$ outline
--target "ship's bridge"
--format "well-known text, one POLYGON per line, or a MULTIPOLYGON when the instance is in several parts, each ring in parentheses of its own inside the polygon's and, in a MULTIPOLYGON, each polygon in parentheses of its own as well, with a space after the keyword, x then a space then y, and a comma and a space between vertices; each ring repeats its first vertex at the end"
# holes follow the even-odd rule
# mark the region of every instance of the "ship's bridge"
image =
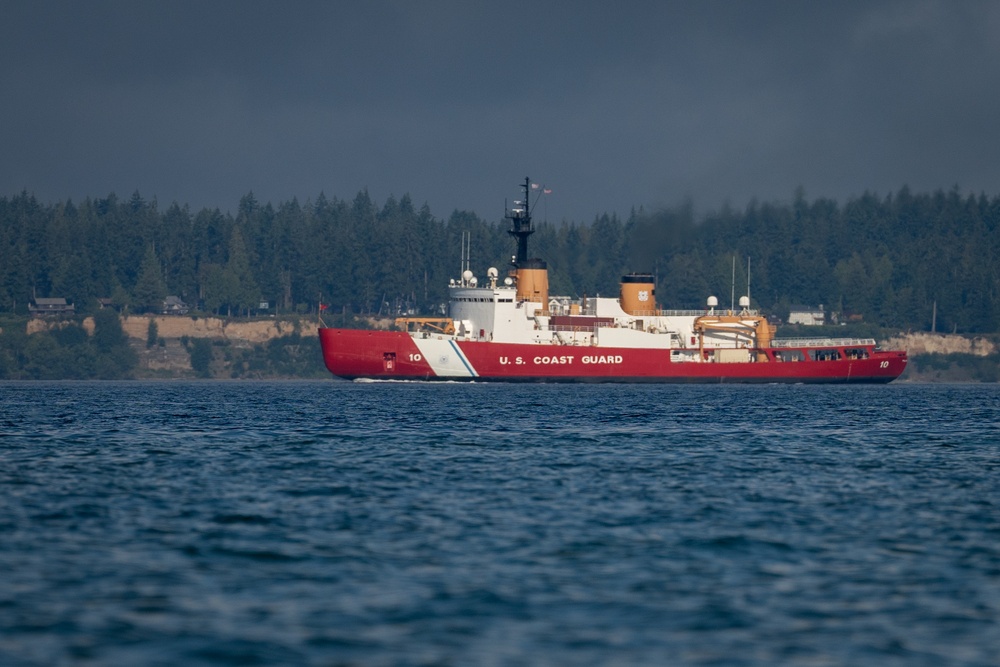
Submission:
POLYGON ((499 284, 499 271, 492 267, 487 270, 487 285, 479 286, 477 279, 470 270, 464 271, 460 281, 451 281, 449 288, 449 317, 454 323, 456 334, 461 337, 483 340, 492 340, 497 333, 497 327, 507 330, 514 320, 515 313, 521 310, 521 318, 525 317, 520 305, 517 301, 517 290, 509 280, 504 284, 499 284))
POLYGON ((470 337, 474 339, 492 340, 499 333, 498 329, 506 331, 518 320, 525 319, 525 311, 522 304, 517 301, 516 288, 507 286, 487 287, 468 287, 456 286, 450 289, 449 310, 449 317, 454 322, 457 335, 461 337, 470 337))

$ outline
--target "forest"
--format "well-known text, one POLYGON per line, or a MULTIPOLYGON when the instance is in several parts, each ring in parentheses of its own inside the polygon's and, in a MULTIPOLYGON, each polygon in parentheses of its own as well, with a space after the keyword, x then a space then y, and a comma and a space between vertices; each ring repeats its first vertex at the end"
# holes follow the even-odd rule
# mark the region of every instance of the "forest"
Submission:
MULTIPOLYGON (((490 265, 506 270, 515 247, 505 220, 488 221, 467 210, 439 217, 407 195, 378 203, 362 190, 351 200, 319 196, 308 202, 261 203, 250 193, 241 198, 234 213, 207 208, 196 212, 175 202, 164 208, 138 194, 42 204, 29 192, 0 198, 0 313, 24 315, 32 298, 65 297, 80 314, 97 312, 98 298, 108 298, 122 313, 158 312, 166 295, 177 295, 198 313, 240 317, 316 313, 322 302, 329 316, 429 314, 442 312, 448 281, 460 275, 462 233, 471 233, 471 267, 481 276, 490 265)), ((588 221, 536 222, 529 253, 548 261, 552 295, 616 295, 620 276, 631 271, 655 272, 659 307, 697 308, 712 294, 728 304, 734 279, 736 295, 746 293, 748 263, 752 305, 780 321, 793 304, 820 305, 843 318, 898 329, 990 334, 1000 330, 1000 197, 962 195, 958 190, 914 193, 905 187, 884 197, 870 192, 841 203, 828 199, 807 200, 800 189, 788 202, 752 202, 741 211, 727 207, 697 216, 691 203, 655 211, 633 210, 626 219, 603 213, 588 221)))

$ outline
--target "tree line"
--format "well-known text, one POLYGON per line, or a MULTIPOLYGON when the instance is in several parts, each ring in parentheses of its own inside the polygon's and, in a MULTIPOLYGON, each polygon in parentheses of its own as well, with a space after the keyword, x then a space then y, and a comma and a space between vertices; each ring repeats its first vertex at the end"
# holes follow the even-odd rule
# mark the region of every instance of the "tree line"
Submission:
MULTIPOLYGON (((504 220, 488 221, 467 210, 440 219, 406 195, 378 204, 363 190, 351 200, 319 196, 312 202, 261 203, 250 193, 241 198, 235 213, 170 204, 165 209, 138 194, 44 204, 27 192, 0 198, 0 312, 26 313, 30 298, 66 297, 82 312, 96 312, 98 297, 110 298, 119 309, 134 313, 159 311, 165 295, 177 295, 199 312, 235 316, 257 315, 261 301, 280 313, 315 313, 321 303, 336 315, 438 313, 447 299, 447 282, 461 273, 461 234, 471 233, 472 267, 481 276, 489 265, 507 269, 514 246, 504 220)), ((634 210, 626 219, 604 213, 584 222, 537 223, 529 253, 548 260, 552 295, 616 295, 620 276, 633 270, 655 273, 660 307, 697 309, 712 294, 728 305, 735 263, 736 294, 745 294, 748 278, 753 305, 781 319, 793 304, 822 305, 829 311, 885 327, 975 333, 1000 332, 1000 269, 994 258, 1000 255, 1000 198, 960 194, 959 190, 913 193, 906 187, 883 197, 869 192, 841 203, 826 198, 808 201, 800 190, 788 203, 753 202, 740 211, 730 207, 697 216, 689 203, 656 211, 634 210)))
POLYGON ((0 380, 14 379, 47 380, 120 379, 130 377, 137 361, 137 355, 130 346, 117 313, 109 308, 95 312, 92 336, 76 321, 51 330, 29 335, 25 329, 23 319, 18 323, 9 316, 1 318, 2 332, 0 336, 0 380))

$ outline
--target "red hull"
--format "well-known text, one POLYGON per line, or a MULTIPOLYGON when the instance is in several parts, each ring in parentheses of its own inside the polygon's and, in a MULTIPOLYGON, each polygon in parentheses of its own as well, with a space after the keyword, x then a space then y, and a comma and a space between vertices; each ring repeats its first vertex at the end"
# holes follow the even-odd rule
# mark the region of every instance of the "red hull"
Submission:
POLYGON ((905 370, 907 355, 901 351, 872 351, 868 358, 825 361, 711 363, 671 361, 671 350, 519 344, 478 341, 458 341, 436 336, 416 341, 407 332, 396 332, 322 328, 319 333, 325 364, 333 375, 344 378, 559 382, 749 383, 889 383, 905 370))

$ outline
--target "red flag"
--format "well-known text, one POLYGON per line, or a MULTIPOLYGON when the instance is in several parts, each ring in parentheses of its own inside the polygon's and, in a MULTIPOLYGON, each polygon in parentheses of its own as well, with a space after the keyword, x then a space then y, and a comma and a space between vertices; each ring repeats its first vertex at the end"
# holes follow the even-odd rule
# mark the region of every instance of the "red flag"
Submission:
POLYGON ((325 304, 320 303, 319 306, 319 310, 322 311, 326 310, 329 307, 325 304))
POLYGON ((543 194, 551 194, 552 192, 552 190, 550 189, 544 189, 543 192, 543 194))

